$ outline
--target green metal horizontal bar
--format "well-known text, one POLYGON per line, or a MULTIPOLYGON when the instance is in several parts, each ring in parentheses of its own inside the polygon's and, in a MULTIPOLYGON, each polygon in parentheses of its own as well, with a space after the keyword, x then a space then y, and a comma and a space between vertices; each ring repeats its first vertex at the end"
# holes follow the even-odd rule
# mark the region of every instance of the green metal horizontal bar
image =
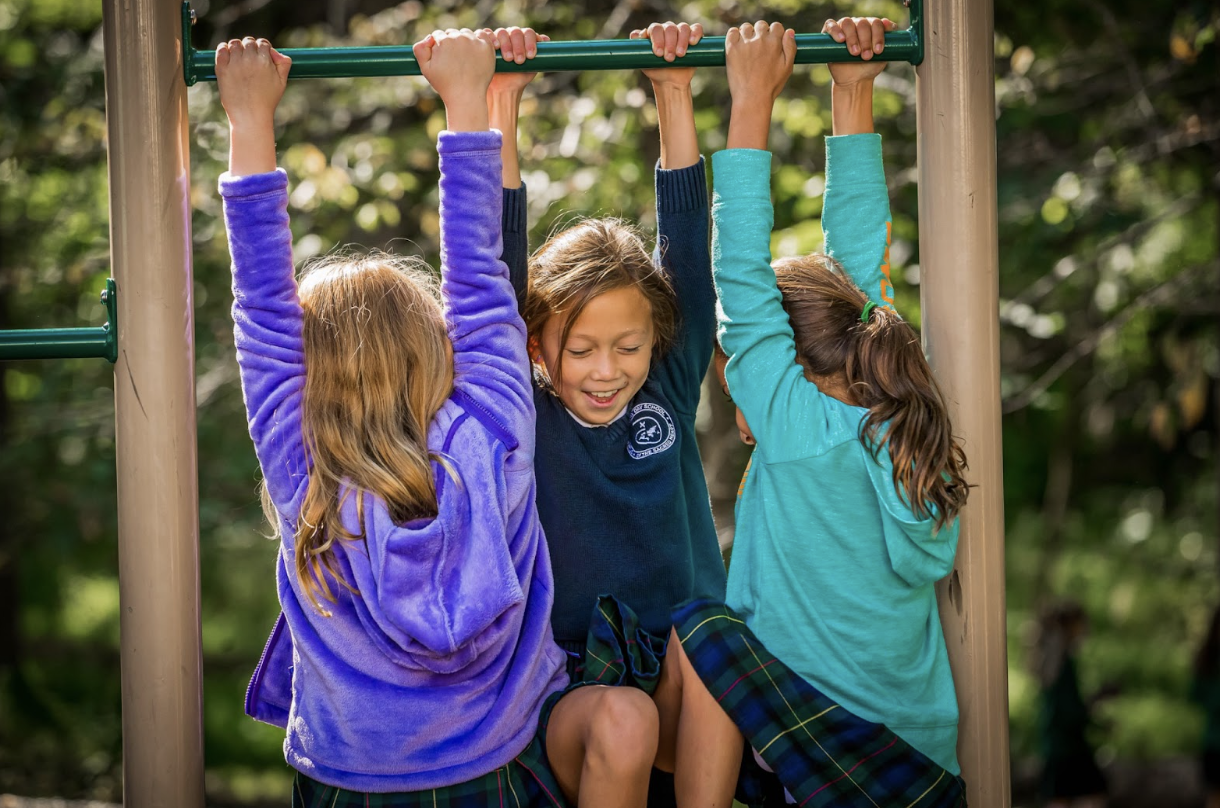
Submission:
POLYGON ((105 327, 95 328, 72 328, 17 330, 0 331, 0 360, 27 359, 106 358, 110 330, 105 327))
MULTIPOLYGON (((670 63, 654 55, 648 40, 604 40, 538 43, 536 56, 521 65, 497 58, 496 72, 540 72, 632 69, 681 66, 708 67, 725 65, 724 37, 705 37, 676 62, 670 63)), ((293 59, 289 79, 313 78, 408 76, 421 75, 411 47, 406 45, 316 48, 287 48, 280 51, 293 59)), ((920 64, 923 54, 919 0, 911 3, 912 27, 887 34, 885 51, 874 58, 880 61, 897 61, 920 64)), ((803 64, 855 61, 859 59, 826 34, 798 34, 796 63, 803 64)), ((215 51, 198 51, 188 45, 192 14, 188 4, 183 5, 184 72, 187 85, 215 79, 215 51)))
POLYGON ((26 329, 0 331, 0 360, 87 358, 106 358, 113 364, 117 358, 117 299, 114 279, 108 279, 106 289, 100 297, 107 308, 109 322, 101 327, 87 328, 26 329))
MULTIPOLYGON (((711 67, 725 65, 724 37, 707 37, 688 49, 687 55, 672 63, 654 55, 647 40, 604 40, 538 43, 536 56, 521 65, 497 57, 496 72, 544 72, 650 68, 682 66, 711 67)), ((368 46, 364 47, 287 48, 280 51, 293 59, 289 79, 357 77, 418 76, 421 72, 409 46, 368 46)), ((835 42, 827 34, 798 34, 796 60, 798 64, 819 64, 857 60, 844 45, 835 42)), ((917 51, 915 38, 908 29, 887 34, 885 51, 874 58, 880 61, 912 62, 917 51)), ((211 51, 193 51, 189 60, 188 84, 215 80, 215 53, 211 51)))

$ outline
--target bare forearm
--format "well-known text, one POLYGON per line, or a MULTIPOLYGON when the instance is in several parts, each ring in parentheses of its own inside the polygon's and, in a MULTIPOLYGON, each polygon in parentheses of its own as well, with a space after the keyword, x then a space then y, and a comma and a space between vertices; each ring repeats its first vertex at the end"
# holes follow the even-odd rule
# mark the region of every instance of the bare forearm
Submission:
POLYGON ((657 107, 661 146, 661 169, 679 169, 688 167, 698 162, 700 156, 693 110, 693 98, 689 85, 679 86, 654 82, 653 87, 657 107))
POLYGON ((498 129, 502 134, 502 187, 511 189, 521 187, 521 178, 517 143, 518 113, 521 94, 513 90, 500 93, 494 92, 488 94, 488 103, 490 123, 491 128, 498 129))
POLYGON ((848 85, 833 84, 832 89, 832 131, 834 135, 845 135, 869 133, 874 132, 873 108, 873 82, 870 78, 848 85))
POLYGON ((229 172, 236 176, 246 176, 274 171, 277 165, 273 122, 269 120, 230 121, 230 145, 229 172))
POLYGON ((447 130, 455 132, 485 131, 489 129, 489 120, 488 109, 483 90, 481 87, 476 95, 472 92, 465 94, 457 94, 451 98, 442 98, 446 108, 447 130))
POLYGON ((730 149, 750 149, 767 150, 772 111, 772 101, 764 98, 746 98, 739 101, 734 99, 731 110, 726 147, 730 149))

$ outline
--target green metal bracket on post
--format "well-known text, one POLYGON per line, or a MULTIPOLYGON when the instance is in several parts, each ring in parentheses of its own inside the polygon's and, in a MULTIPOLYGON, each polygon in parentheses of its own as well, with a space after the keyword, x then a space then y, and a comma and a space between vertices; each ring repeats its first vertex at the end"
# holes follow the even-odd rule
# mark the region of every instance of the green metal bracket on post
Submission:
MULTIPOLYGON (((536 57, 520 65, 497 58, 497 72, 543 72, 649 68, 674 66, 653 54, 648 40, 593 40, 589 41, 538 43, 536 57)), ((319 48, 288 48, 281 51, 293 59, 289 79, 314 78, 407 76, 421 75, 410 46, 405 45, 319 48)), ((882 61, 898 61, 918 65, 923 61, 923 35, 922 0, 908 0, 911 22, 909 28, 887 33, 885 51, 875 58, 882 61)), ((182 5, 184 78, 188 86, 198 82, 216 80, 214 51, 197 51, 191 42, 191 29, 196 17, 187 1, 182 5)), ((826 34, 797 34, 796 64, 821 64, 860 59, 826 34)), ((682 66, 704 67, 724 65, 724 37, 706 37, 689 49, 681 61, 682 66)))
POLYGON ((99 328, 29 329, 0 331, 0 360, 86 358, 104 358, 114 364, 117 360, 117 291, 114 279, 109 278, 100 299, 107 309, 108 322, 99 328))

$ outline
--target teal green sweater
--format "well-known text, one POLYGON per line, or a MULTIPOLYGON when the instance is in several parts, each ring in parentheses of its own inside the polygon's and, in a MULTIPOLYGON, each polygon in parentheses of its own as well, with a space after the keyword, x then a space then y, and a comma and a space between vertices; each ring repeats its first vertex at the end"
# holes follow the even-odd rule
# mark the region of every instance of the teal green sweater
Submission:
MULTIPOLYGON (((887 725, 910 744, 953 773, 960 773, 956 755, 958 709, 933 584, 951 571, 958 538, 957 521, 936 533, 931 519, 918 519, 895 491, 890 453, 884 448, 875 459, 859 439, 860 424, 867 411, 822 394, 797 365, 793 335, 770 264, 773 215, 770 193, 771 154, 763 150, 727 150, 714 155, 713 264, 720 305, 720 342, 730 357, 726 372, 730 392, 758 442, 737 503, 735 540, 726 598, 770 651, 810 682, 860 717, 887 725)), ((873 301, 893 301, 888 277, 889 207, 878 135, 858 135, 827 138, 827 182, 822 223, 826 252, 836 258, 873 301)))

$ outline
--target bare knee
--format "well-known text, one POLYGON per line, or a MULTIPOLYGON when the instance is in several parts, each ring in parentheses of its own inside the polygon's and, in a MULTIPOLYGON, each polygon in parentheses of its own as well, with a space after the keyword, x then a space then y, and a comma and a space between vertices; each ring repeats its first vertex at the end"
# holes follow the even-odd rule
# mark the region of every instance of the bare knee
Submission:
POLYGON ((585 740, 586 762, 627 776, 633 773, 650 771, 657 750, 659 726, 658 711, 651 698, 641 690, 625 687, 603 687, 591 715, 585 740))

